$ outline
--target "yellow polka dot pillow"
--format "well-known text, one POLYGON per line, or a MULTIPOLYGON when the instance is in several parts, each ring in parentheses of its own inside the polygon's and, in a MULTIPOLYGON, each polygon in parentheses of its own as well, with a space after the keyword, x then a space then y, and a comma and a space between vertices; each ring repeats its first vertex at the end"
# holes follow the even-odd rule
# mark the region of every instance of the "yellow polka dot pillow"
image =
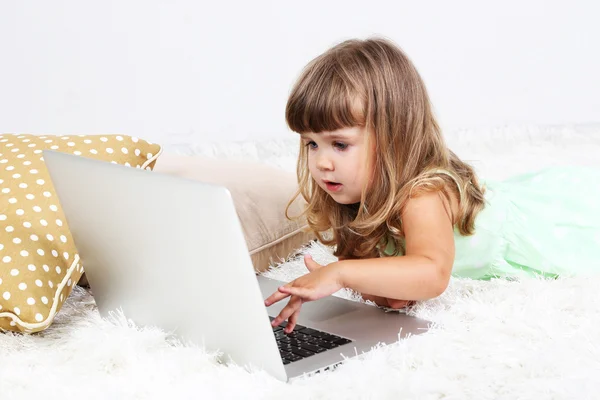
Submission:
POLYGON ((0 134, 0 330, 31 332, 41 331, 49 326, 65 300, 83 273, 82 267, 51 180, 43 160, 42 151, 49 149, 138 168, 152 169, 162 149, 159 145, 133 137, 113 135, 47 136, 0 134))

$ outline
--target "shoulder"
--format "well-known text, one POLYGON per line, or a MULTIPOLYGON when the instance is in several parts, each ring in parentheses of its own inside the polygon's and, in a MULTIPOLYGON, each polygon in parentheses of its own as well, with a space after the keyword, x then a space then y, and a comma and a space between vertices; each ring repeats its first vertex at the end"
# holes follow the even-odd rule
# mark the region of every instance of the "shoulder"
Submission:
POLYGON ((402 214, 403 226, 406 222, 406 218, 413 216, 422 216, 426 213, 437 212, 443 211, 443 213, 453 226, 457 222, 456 220, 460 210, 460 202, 455 190, 419 190, 410 195, 403 210, 402 214))
POLYGON ((402 216, 402 225, 405 241, 405 254, 423 256, 432 260, 446 270, 451 267, 454 259, 455 246, 454 239, 454 226, 453 215, 457 215, 458 207, 458 200, 451 195, 450 200, 440 191, 429 191, 410 198, 407 203, 402 216))

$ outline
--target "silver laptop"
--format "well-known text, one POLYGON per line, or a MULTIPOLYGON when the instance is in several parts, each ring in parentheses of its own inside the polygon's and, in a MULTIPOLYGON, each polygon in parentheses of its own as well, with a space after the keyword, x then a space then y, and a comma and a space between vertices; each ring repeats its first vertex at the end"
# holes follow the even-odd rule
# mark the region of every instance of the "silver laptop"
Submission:
POLYGON ((282 381, 333 368, 348 358, 360 355, 378 345, 391 344, 408 335, 421 334, 427 330, 430 322, 398 313, 387 313, 378 308, 332 296, 303 305, 297 326, 292 334, 286 336, 280 327, 273 328, 270 322, 287 303, 287 299, 266 308, 263 300, 278 289, 282 282, 256 275, 230 193, 223 187, 53 151, 44 151, 44 158, 72 234, 100 313, 104 317, 117 310, 140 326, 156 326, 174 334, 183 340, 223 354, 222 361, 268 372, 282 381))

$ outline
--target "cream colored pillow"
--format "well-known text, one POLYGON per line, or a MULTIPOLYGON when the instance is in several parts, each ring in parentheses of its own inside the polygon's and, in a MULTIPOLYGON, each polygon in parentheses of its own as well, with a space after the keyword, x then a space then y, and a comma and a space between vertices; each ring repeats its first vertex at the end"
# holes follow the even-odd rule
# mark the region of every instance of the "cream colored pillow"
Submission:
MULTIPOLYGON (((285 207, 297 189, 296 176, 288 172, 257 163, 217 159, 195 156, 187 156, 164 153, 157 162, 154 171, 225 186, 231 192, 255 270, 262 273, 275 261, 280 261, 314 238, 313 234, 307 232, 308 228, 305 220, 291 221, 285 217, 285 207)), ((292 216, 302 213, 303 204, 297 199, 289 211, 292 216)))
POLYGON ((35 332, 48 327, 82 274, 83 270, 60 205, 42 156, 42 151, 46 149, 65 152, 133 167, 151 169, 162 149, 159 145, 128 136, 115 135, 45 136, 2 134, 0 138, 0 330, 35 332))

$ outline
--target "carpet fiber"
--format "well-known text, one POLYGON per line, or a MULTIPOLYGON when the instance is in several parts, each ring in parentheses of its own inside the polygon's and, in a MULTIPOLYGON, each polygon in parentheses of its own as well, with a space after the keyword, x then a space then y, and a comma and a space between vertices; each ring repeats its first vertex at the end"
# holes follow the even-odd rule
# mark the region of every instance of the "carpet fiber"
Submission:
MULTIPOLYGON (((359 359, 351 359, 334 371, 284 384, 261 372, 217 364, 215 355, 199 347, 181 343, 158 329, 138 329, 120 316, 105 321, 99 317, 92 297, 84 289, 76 288, 50 328, 37 335, 0 334, 0 399, 85 397, 90 398, 184 398, 304 399, 308 398, 439 399, 487 399, 596 398, 600 388, 600 312, 600 277, 591 279, 527 280, 516 282, 498 280, 487 282, 453 279, 447 291, 439 298, 417 304, 410 313, 434 322, 434 328, 426 334, 404 340, 395 345, 375 349, 359 359)), ((472 161, 483 176, 498 178, 548 165, 567 164, 600 165, 596 158, 600 149, 600 125, 580 126, 499 128, 495 130, 451 131, 447 140, 459 154, 472 161)), ((168 144, 169 151, 225 157, 260 159, 270 164, 292 170, 296 148, 292 139, 265 143, 212 144, 208 145, 168 144)), ((287 281, 306 272, 299 258, 290 260, 268 274, 287 281)), ((323 264, 335 260, 329 248, 316 244, 303 249, 323 264)), ((343 290, 336 295, 348 295, 343 290)))

